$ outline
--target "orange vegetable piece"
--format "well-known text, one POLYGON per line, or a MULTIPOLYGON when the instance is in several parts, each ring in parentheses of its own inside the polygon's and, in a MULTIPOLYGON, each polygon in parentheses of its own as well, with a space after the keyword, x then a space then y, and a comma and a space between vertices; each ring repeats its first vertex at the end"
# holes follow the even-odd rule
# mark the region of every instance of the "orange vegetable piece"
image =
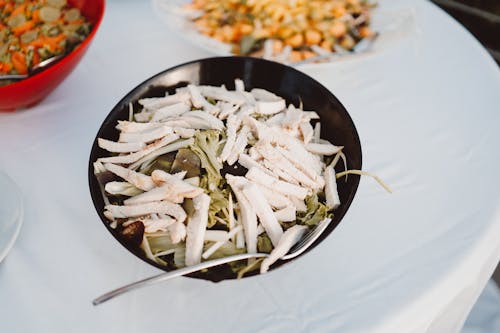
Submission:
POLYGON ((27 3, 23 3, 17 7, 11 12, 10 17, 16 16, 16 15, 20 14, 24 14, 27 6, 27 3))
POLYGON ((14 52, 11 57, 12 64, 16 70, 19 74, 27 74, 28 70, 27 64, 26 62, 26 58, 24 54, 20 52, 14 52))
POLYGON ((39 62, 40 64, 40 56, 37 49, 35 49, 33 53, 32 61, 31 66, 34 66, 38 64, 39 62))
POLYGON ((38 9, 32 12, 32 20, 35 22, 40 22, 40 10, 38 9))
POLYGON ((28 21, 12 29, 12 33, 13 32, 15 36, 19 36, 24 33, 30 30, 34 26, 34 22, 32 21, 28 21))
POLYGON ((5 74, 9 73, 12 69, 12 65, 9 63, 4 62, 0 62, 0 73, 5 74))

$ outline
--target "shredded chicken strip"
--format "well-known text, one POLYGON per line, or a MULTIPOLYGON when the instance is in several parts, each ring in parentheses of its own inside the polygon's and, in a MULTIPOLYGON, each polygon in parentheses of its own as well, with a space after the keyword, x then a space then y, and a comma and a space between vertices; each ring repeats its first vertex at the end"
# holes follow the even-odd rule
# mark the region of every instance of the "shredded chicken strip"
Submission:
POLYGON ((202 193, 193 199, 193 203, 195 211, 188 221, 187 226, 186 246, 185 261, 186 266, 190 266, 195 265, 201 262, 201 257, 203 250, 204 235, 208 221, 208 212, 211 198, 206 194, 202 193))
POLYGON ((151 121, 152 122, 157 122, 161 121, 165 119, 176 117, 181 115, 189 111, 190 109, 190 105, 189 105, 184 102, 181 102, 176 104, 165 106, 156 110, 153 115, 151 121))
POLYGON ((325 169, 324 175, 326 184, 325 186, 325 190, 326 204, 333 209, 337 209, 340 204, 340 199, 337 191, 337 187, 335 171, 332 164, 325 169))
POLYGON ((249 184, 247 179, 243 178, 245 177, 233 176, 227 173, 226 179, 237 199, 239 207, 241 217, 240 221, 242 222, 244 233, 245 241, 248 253, 257 253, 257 216, 253 207, 250 203, 247 198, 242 191, 243 187, 249 184))
POLYGON ((180 205, 165 201, 157 202, 136 205, 130 206, 108 205, 105 206, 105 210, 109 212, 113 217, 118 218, 138 217, 139 216, 155 213, 166 214, 173 217, 178 221, 184 221, 186 218, 186 213, 180 205))
POLYGON ((227 123, 227 131, 226 129, 227 137, 226 142, 222 151, 219 157, 220 162, 225 162, 231 154, 234 145, 236 141, 237 134, 236 133, 241 123, 241 119, 240 118, 233 115, 232 115, 228 118, 227 123))
POLYGON ((247 145, 248 141, 248 135, 250 131, 248 127, 244 125, 240 131, 237 137, 233 146, 230 154, 228 158, 227 157, 227 162, 229 165, 233 165, 238 159, 240 153, 242 153, 247 145))
POLYGON ((278 192, 287 195, 294 196, 298 198, 303 200, 309 193, 308 189, 295 185, 282 181, 271 176, 263 172, 256 168, 251 168, 247 173, 245 177, 257 183, 274 189, 278 192))
POLYGON ((106 150, 110 152, 119 153, 125 153, 136 152, 144 148, 145 148, 146 144, 143 142, 121 143, 108 140, 102 138, 98 138, 98 146, 101 148, 106 150))
POLYGON ((190 96, 189 92, 185 91, 180 91, 173 95, 168 95, 164 97, 150 98, 139 99, 139 104, 140 104, 149 110, 156 110, 166 106, 182 102, 188 102, 191 96, 190 96))
POLYGON ((299 225, 295 225, 285 231, 281 238, 279 242, 271 252, 269 256, 265 258, 261 264, 260 271, 261 274, 267 272, 272 264, 288 253, 291 248, 301 239, 307 230, 307 226, 299 225))
POLYGON ((120 134, 119 138, 119 142, 129 142, 127 143, 137 142, 148 143, 162 138, 169 134, 173 134, 173 129, 167 126, 160 127, 154 128, 139 132, 124 132, 120 134))
POLYGON ((157 141, 150 144, 143 149, 137 152, 132 153, 127 155, 121 155, 109 157, 100 158, 97 160, 103 163, 110 162, 108 163, 124 164, 128 164, 133 163, 137 161, 143 157, 171 143, 179 138, 179 136, 175 134, 170 134, 157 141))
POLYGON ((141 190, 148 191, 152 189, 156 186, 151 177, 134 171, 115 164, 109 163, 105 163, 104 166, 107 170, 122 178, 128 182, 141 190))
POLYGON ((256 185, 250 183, 250 184, 244 186, 242 191, 257 215, 261 223, 265 229, 270 239, 274 246, 278 246, 277 245, 280 239, 283 234, 283 231, 270 206, 266 201, 263 196, 263 195, 256 185))
POLYGON ((344 148, 341 146, 336 146, 328 142, 329 143, 310 143, 306 145, 306 148, 309 152, 320 155, 333 155, 341 151, 344 148))

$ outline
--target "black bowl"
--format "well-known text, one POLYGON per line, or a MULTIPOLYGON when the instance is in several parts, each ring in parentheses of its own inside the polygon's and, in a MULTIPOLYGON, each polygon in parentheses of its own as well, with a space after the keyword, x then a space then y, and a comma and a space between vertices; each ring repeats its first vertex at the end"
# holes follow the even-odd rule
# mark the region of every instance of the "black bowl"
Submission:
MULTIPOLYGON (((286 99, 287 103, 292 103, 297 106, 302 102, 305 110, 316 110, 321 118, 321 136, 334 144, 344 146, 344 152, 347 158, 348 169, 361 169, 362 157, 359 138, 352 120, 345 108, 331 92, 315 80, 298 70, 281 64, 261 59, 245 57, 216 57, 189 62, 166 70, 146 80, 131 91, 113 108, 100 127, 91 150, 88 173, 91 196, 96 210, 105 226, 121 244, 138 257, 150 264, 163 270, 168 270, 168 268, 147 259, 142 250, 124 240, 118 232, 110 227, 108 221, 103 214, 104 204, 97 180, 93 172, 93 161, 110 154, 97 146, 97 137, 117 140, 118 132, 115 128, 117 121, 128 119, 129 103, 133 103, 136 111, 138 107, 138 100, 142 98, 164 96, 166 91, 173 93, 176 88, 187 85, 188 83, 219 86, 223 84, 229 89, 234 89, 234 78, 243 79, 246 90, 256 87, 266 89, 286 99)), ((346 213, 355 195, 359 182, 359 175, 348 176, 348 181, 338 180, 338 191, 342 204, 334 212, 333 221, 322 235, 310 248, 315 247, 331 233, 346 213)), ((227 266, 221 266, 202 273, 197 273, 189 276, 217 282, 224 279, 235 278, 227 266)), ((337 164, 337 172, 344 170, 341 162, 337 164)), ((275 268, 286 262, 278 262, 271 268, 275 268)))

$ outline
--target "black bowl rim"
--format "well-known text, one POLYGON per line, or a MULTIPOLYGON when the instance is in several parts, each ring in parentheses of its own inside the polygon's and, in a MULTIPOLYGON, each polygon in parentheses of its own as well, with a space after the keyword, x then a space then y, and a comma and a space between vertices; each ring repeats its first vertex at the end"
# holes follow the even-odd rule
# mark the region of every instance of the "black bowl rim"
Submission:
MULTIPOLYGON (((115 232, 115 229, 111 228, 110 223, 102 213, 97 210, 95 197, 92 190, 94 174, 92 157, 96 154, 97 145, 97 141, 101 132, 106 127, 108 122, 121 107, 124 103, 129 103, 132 96, 139 90, 140 90, 151 81, 179 68, 193 64, 216 60, 233 59, 237 58, 243 61, 266 62, 285 69, 293 71, 316 84, 324 89, 334 101, 338 103, 349 122, 353 133, 353 139, 357 142, 357 146, 359 150, 359 165, 361 170, 362 164, 362 152, 361 143, 357 129, 349 113, 345 107, 331 91, 322 84, 310 76, 300 71, 293 67, 265 59, 245 56, 217 56, 215 57, 201 58, 176 65, 151 76, 137 85, 118 102, 111 110, 102 122, 98 130, 93 142, 90 154, 88 172, 88 183, 91 196, 94 207, 102 222, 114 238, 129 252, 133 254, 142 261, 147 263, 166 272, 171 271, 165 267, 149 259, 138 251, 133 250, 127 242, 115 232)), ((353 189, 349 196, 345 204, 345 210, 341 216, 339 216, 337 225, 334 225, 333 228, 325 237, 329 235, 343 219, 350 207, 359 187, 360 177, 357 176, 352 187, 353 189)), ((323 241, 321 236, 310 248, 296 258, 306 255, 312 249, 323 241)), ((195 276, 189 275, 185 275, 186 277, 199 278, 195 276)), ((269 273, 275 270, 271 267, 269 273)))

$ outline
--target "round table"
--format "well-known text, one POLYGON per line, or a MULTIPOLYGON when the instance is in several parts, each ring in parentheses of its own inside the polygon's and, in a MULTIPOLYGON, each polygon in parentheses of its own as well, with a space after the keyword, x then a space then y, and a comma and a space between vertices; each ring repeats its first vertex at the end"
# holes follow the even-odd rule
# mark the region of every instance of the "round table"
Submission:
MULTIPOLYGON (((500 77, 498 67, 475 39, 466 30, 432 4, 421 1, 407 1, 415 24, 407 35, 365 56, 348 58, 325 66, 306 66, 301 69, 324 84, 343 102, 356 124, 362 142, 364 169, 380 176, 395 189, 393 194, 386 194, 371 178, 362 178, 356 198, 342 222, 328 238, 300 260, 264 275, 216 284, 196 279, 181 278, 125 295, 95 308, 90 301, 104 291, 159 272, 129 253, 106 231, 93 208, 86 179, 89 151, 100 123, 122 96, 151 75, 185 61, 212 56, 170 33, 156 16, 149 1, 108 1, 105 19, 86 57, 64 83, 37 107, 0 116, 0 165, 22 189, 25 207, 24 222, 20 236, 6 259, 0 265, 0 321, 3 332, 166 332, 359 332, 368 333, 459 332, 467 315, 500 259, 500 177, 498 173, 500 133, 500 77)), ((380 9, 395 2, 380 0, 380 9)))

